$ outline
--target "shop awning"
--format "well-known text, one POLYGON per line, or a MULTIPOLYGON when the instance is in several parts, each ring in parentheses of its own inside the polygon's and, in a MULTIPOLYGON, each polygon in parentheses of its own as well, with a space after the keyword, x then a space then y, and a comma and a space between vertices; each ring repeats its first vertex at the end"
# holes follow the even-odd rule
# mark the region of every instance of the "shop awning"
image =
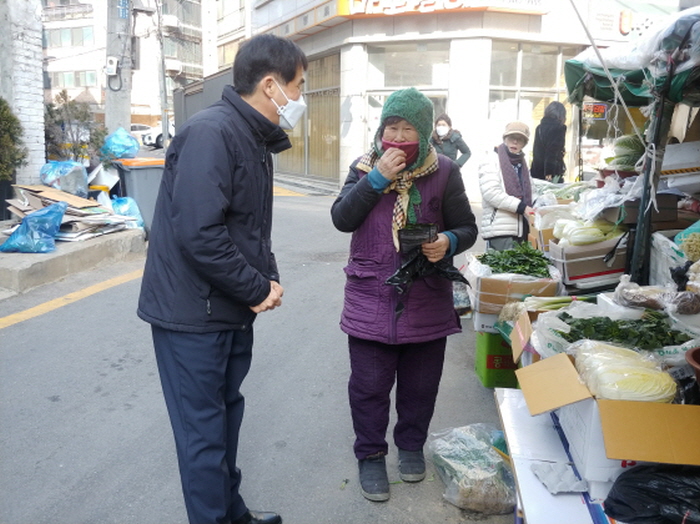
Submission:
MULTIPOLYGON (((610 80, 602 68, 593 67, 575 59, 571 59, 565 62, 565 77, 570 103, 580 105, 586 96, 599 101, 611 103, 616 102, 614 89, 610 80)), ((626 104, 631 107, 638 107, 647 105, 653 101, 656 92, 660 92, 667 80, 666 76, 654 78, 648 70, 644 69, 629 70, 609 69, 610 74, 617 85, 621 95, 626 104)), ((666 96, 669 100, 675 103, 683 102, 695 106, 700 105, 700 66, 684 71, 672 77, 666 96)))
POLYGON ((700 104, 700 6, 678 13, 668 25, 656 29, 631 46, 630 43, 612 47, 604 50, 605 58, 612 81, 606 74, 598 59, 588 50, 565 62, 565 79, 571 103, 581 104, 585 96, 608 103, 616 103, 613 81, 617 85, 621 96, 627 105, 637 107, 647 105, 660 95, 674 103, 685 103, 696 106, 700 104), (669 80, 672 61, 674 68, 669 80), (626 67, 636 63, 639 67, 626 67))

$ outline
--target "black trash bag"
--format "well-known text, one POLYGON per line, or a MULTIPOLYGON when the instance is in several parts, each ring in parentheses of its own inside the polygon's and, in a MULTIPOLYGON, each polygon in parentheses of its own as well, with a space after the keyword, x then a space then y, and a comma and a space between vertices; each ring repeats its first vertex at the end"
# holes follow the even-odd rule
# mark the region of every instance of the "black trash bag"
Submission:
POLYGON ((397 271, 386 280, 385 283, 396 287, 400 294, 406 293, 415 279, 430 275, 434 275, 446 278, 452 281, 468 282, 459 270, 446 260, 443 259, 435 263, 430 262, 424 254, 419 249, 415 249, 408 257, 404 257, 402 264, 397 271))
POLYGON ((622 473, 615 481, 604 503, 604 510, 607 515, 628 524, 700 524, 700 467, 692 466, 658 465, 639 465, 622 473))

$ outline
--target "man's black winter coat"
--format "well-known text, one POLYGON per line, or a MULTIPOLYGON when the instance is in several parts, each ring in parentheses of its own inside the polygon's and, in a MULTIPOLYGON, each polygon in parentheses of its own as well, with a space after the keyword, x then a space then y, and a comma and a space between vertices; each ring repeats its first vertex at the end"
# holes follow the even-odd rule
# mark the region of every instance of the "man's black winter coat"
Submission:
POLYGON ((148 253, 138 308, 139 317, 152 324, 170 330, 200 333, 247 328, 256 318, 250 307, 263 302, 270 292, 270 280, 280 280, 271 247, 272 195, 273 170, 271 153, 277 153, 292 147, 287 134, 242 99, 231 86, 227 86, 220 101, 196 114, 179 129, 168 149, 149 239, 148 253))

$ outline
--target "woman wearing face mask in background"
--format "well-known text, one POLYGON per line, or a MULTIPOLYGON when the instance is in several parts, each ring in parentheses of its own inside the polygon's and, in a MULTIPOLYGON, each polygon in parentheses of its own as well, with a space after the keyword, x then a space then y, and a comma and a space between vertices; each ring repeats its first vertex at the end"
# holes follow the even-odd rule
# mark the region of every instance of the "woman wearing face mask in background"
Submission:
POLYGON ((435 148, 437 152, 455 160, 461 168, 471 156, 471 151, 463 139, 459 131, 452 129, 452 122, 450 118, 447 114, 442 114, 435 120, 435 129, 431 137, 431 143, 435 148))
POLYGON ((529 139, 529 127, 521 121, 508 123, 503 135, 503 143, 496 147, 490 158, 479 167, 479 183, 482 196, 482 222, 481 233, 489 249, 501 251, 514 247, 515 243, 527 241, 529 226, 527 215, 532 214, 533 196, 532 182, 523 150, 529 139))
POLYGON ((400 478, 406 482, 418 482, 426 476, 423 450, 434 408, 442 371, 447 336, 461 331, 459 319, 454 309, 452 281, 433 274, 417 278, 404 294, 385 282, 402 264, 398 238, 400 230, 411 224, 435 224, 438 232, 434 241, 426 241, 419 248, 429 262, 452 261, 452 256, 474 245, 478 231, 457 164, 438 154, 429 143, 433 121, 432 102, 413 87, 393 93, 386 101, 382 110, 381 123, 370 150, 352 164, 344 185, 331 210, 332 221, 339 231, 352 232, 343 310, 340 325, 348 337, 351 371, 348 387, 353 425, 356 436, 354 451, 358 461, 361 492, 370 501, 386 501, 389 497, 389 483, 385 458, 388 451, 386 436, 390 415, 390 394, 395 383, 397 420, 392 437, 398 450, 400 478))

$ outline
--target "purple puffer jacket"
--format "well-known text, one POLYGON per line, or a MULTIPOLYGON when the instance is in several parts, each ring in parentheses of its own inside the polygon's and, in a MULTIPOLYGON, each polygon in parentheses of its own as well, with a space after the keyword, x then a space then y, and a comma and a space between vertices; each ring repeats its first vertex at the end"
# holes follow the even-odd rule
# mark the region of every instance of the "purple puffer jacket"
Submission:
MULTIPOLYGON (((341 328, 345 333, 360 338, 391 344, 413 343, 433 340, 461 331, 461 326, 453 305, 452 282, 442 277, 432 276, 416 279, 405 295, 400 295, 394 286, 385 284, 386 279, 394 273, 400 265, 402 259, 393 244, 391 225, 392 212, 397 195, 393 191, 382 195, 361 224, 352 234, 349 262, 345 269, 347 277, 344 306, 341 317, 341 328), (395 309, 400 300, 406 309, 397 317, 395 309)), ((442 207, 445 190, 450 172, 451 163, 441 156, 440 167, 434 174, 419 178, 414 182, 420 193, 422 201, 417 212, 418 222, 438 224, 440 232, 445 230, 442 207)), ((367 174, 358 172, 361 179, 367 174)), ((466 212, 471 215, 468 203, 466 212)))

